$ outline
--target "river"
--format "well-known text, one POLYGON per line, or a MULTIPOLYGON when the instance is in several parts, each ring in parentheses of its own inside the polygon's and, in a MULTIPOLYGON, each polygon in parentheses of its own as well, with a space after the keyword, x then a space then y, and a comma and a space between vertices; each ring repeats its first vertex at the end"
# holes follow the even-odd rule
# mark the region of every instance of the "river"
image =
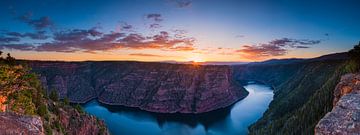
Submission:
POLYGON ((104 120, 111 133, 115 135, 236 135, 247 134, 247 130, 248 126, 257 121, 267 109, 269 104, 273 98, 273 91, 271 87, 266 85, 253 82, 250 82, 243 87, 250 93, 247 97, 231 106, 226 108, 202 114, 165 114, 153 113, 133 108, 106 105, 98 103, 95 99, 83 105, 86 112, 104 120))

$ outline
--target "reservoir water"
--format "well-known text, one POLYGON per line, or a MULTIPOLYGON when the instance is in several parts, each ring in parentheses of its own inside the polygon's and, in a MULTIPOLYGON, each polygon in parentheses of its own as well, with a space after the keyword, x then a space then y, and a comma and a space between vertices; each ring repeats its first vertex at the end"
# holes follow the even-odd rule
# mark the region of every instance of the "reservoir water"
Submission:
POLYGON ((165 114, 153 113, 133 108, 106 105, 99 103, 95 100, 90 101, 83 106, 86 112, 104 120, 111 133, 115 135, 232 135, 247 134, 247 130, 248 126, 257 121, 267 109, 269 104, 273 98, 273 91, 271 87, 266 85, 252 82, 250 82, 243 87, 250 93, 245 99, 239 101, 233 105, 226 108, 202 114, 165 114))

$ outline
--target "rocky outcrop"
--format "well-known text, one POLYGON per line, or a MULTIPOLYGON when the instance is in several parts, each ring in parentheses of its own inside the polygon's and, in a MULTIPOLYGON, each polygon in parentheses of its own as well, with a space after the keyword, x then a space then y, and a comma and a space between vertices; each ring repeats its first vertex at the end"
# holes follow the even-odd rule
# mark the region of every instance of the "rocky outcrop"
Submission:
POLYGON ((59 109, 59 121, 64 130, 65 133, 71 135, 109 135, 109 133, 103 121, 98 119, 94 116, 83 113, 81 113, 70 107, 66 107, 59 109))
POLYGON ((326 114, 324 118, 321 119, 315 128, 315 134, 318 135, 356 135, 360 134, 360 74, 349 74, 342 76, 340 83, 337 86, 334 92, 334 106, 332 111, 326 114))
POLYGON ((1 112, 0 115, 0 134, 13 135, 20 135, 18 134, 27 135, 44 135, 43 123, 42 122, 41 118, 37 116, 29 116, 19 115, 14 113, 6 112, 8 113, 1 112))
POLYGON ((35 72, 41 75, 41 79, 49 91, 53 89, 60 93, 60 98, 68 97, 71 102, 84 103, 96 97, 100 102, 111 105, 121 105, 131 107, 136 107, 148 111, 164 113, 173 113, 177 112, 184 113, 199 113, 206 112, 228 106, 248 95, 246 91, 234 81, 232 71, 229 66, 220 66, 181 64, 177 64, 144 62, 47 62, 31 61, 29 64, 35 72))
MULTIPOLYGON (((59 132, 55 130, 52 131, 53 134, 57 134, 62 135, 62 134, 77 135, 110 135, 103 121, 98 119, 94 116, 89 115, 84 113, 80 113, 68 105, 67 107, 59 109, 59 124, 63 127, 63 131, 59 132)), ((42 135, 46 134, 43 121, 40 116, 29 116, 17 114, 10 112, 0 112, 0 134, 11 135, 20 135, 18 134, 27 135, 42 135)))

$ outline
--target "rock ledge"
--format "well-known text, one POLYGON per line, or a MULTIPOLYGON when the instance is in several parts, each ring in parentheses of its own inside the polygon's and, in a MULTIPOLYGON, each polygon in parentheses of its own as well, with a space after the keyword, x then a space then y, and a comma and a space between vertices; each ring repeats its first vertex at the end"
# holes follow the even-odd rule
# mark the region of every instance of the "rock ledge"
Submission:
POLYGON ((333 110, 325 115, 318 123, 315 128, 315 134, 318 135, 360 135, 360 74, 347 74, 342 77, 340 82, 337 86, 334 92, 334 106, 333 110))

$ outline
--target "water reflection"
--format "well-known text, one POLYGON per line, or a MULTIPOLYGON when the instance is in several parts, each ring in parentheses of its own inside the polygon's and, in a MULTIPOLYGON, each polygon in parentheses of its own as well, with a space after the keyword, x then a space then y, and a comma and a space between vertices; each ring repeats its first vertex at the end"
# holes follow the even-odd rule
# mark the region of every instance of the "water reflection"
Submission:
POLYGON ((101 104, 94 100, 84 105, 85 111, 98 117, 104 120, 112 134, 121 135, 200 135, 220 135, 227 134, 225 135, 246 134, 247 132, 247 127, 261 117, 263 113, 267 108, 273 97, 273 93, 270 87, 265 85, 252 82, 243 87, 249 91, 249 95, 244 99, 229 107, 211 112, 200 114, 167 114, 151 113, 133 108, 101 104))

